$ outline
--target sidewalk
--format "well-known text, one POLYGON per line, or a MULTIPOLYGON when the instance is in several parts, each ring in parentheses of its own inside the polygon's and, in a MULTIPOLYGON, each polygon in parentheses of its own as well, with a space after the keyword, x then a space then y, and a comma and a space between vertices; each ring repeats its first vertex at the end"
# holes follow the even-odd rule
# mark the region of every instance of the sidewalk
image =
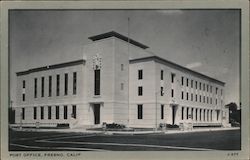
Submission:
POLYGON ((51 132, 70 133, 78 133, 93 134, 97 134, 114 135, 131 135, 150 134, 180 134, 185 133, 204 132, 218 131, 229 130, 238 130, 241 128, 237 127, 231 127, 229 128, 202 128, 190 130, 184 130, 186 131, 178 130, 173 130, 159 131, 161 130, 155 131, 98 131, 82 129, 38 129, 28 128, 24 128, 21 130, 18 128, 13 129, 13 130, 20 131, 41 132, 51 132))

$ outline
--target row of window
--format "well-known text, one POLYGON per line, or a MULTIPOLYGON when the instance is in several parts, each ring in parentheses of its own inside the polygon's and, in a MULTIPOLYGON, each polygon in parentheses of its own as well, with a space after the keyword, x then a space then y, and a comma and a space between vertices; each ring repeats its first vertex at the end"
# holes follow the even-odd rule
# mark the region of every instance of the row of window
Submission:
MULTIPOLYGON (((73 72, 73 93, 71 94, 76 95, 77 93, 77 72, 73 72)), ((68 95, 68 73, 65 73, 64 76, 64 94, 65 96, 68 95)), ((56 76, 56 96, 60 96, 60 76, 58 73, 56 76)), ((49 76, 48 79, 48 97, 51 97, 52 95, 52 76, 49 76)), ((41 77, 41 97, 44 97, 45 83, 45 77, 41 77)), ((38 82, 38 78, 34 78, 34 98, 37 98, 38 88, 37 90, 38 82)), ((23 81, 23 88, 24 90, 26 86, 26 82, 24 79, 23 81)), ((22 93, 22 100, 25 101, 25 93, 22 93)))
MULTIPOLYGON (((143 78, 143 70, 141 69, 139 70, 138 71, 138 80, 142 80, 143 78)), ((175 75, 174 73, 171 73, 171 82, 174 83, 175 75)), ((164 80, 164 72, 165 71, 161 70, 161 75, 160 73, 161 80, 164 80)))
MULTIPOLYGON (((213 99, 212 97, 208 97, 200 95, 199 94, 199 99, 198 100, 198 96, 196 93, 194 98, 194 94, 192 93, 191 93, 189 97, 189 94, 190 93, 186 92, 186 101, 187 99, 188 101, 190 96, 190 100, 192 101, 198 102, 202 103, 213 104, 213 99), (203 97, 203 101, 202 102, 202 97, 203 97)), ((184 93, 182 90, 181 95, 181 99, 184 100, 184 93)), ((218 100, 216 97, 215 99, 215 103, 217 106, 218 102, 218 100)), ((223 100, 221 100, 221 105, 223 102, 223 100)))
POLYGON ((192 108, 186 107, 182 107, 181 114, 181 118, 182 120, 191 118, 192 119, 196 121, 202 121, 206 122, 205 121, 209 122, 213 121, 213 115, 215 114, 212 114, 216 111, 216 118, 218 122, 219 118, 219 110, 212 110, 206 109, 192 108), (186 115, 184 115, 184 111, 186 108, 186 115), (194 111, 195 113, 195 118, 194 115, 194 111))
MULTIPOLYGON (((45 113, 44 112, 44 106, 40 106, 42 107, 33 107, 33 119, 35 120, 39 118, 37 116, 38 108, 40 108, 40 119, 43 120, 44 118, 45 113)), ((65 105, 63 107, 63 119, 68 119, 68 107, 69 106, 65 105)), ((60 119, 60 107, 58 106, 54 106, 55 108, 55 119, 60 119)), ((48 106, 47 109, 47 117, 48 119, 52 119, 52 106, 48 106)), ((76 118, 76 105, 72 105, 71 117, 74 118, 76 118)), ((22 118, 24 121, 25 117, 25 108, 22 108, 22 118)))

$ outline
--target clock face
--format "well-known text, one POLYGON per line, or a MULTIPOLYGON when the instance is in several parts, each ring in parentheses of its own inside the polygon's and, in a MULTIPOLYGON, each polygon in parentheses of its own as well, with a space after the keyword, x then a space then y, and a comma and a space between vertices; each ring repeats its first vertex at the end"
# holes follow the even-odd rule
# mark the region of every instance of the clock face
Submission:
POLYGON ((102 59, 100 55, 98 54, 96 54, 93 58, 93 68, 94 70, 98 70, 101 69, 101 65, 103 65, 101 63, 102 59))

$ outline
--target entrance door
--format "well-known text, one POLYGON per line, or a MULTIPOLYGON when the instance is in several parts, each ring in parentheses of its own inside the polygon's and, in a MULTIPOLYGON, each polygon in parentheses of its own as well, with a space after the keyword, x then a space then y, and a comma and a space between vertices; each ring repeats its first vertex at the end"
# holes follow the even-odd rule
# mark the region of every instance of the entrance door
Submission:
POLYGON ((172 107, 172 125, 176 124, 175 123, 176 111, 176 106, 174 104, 172 107))
POLYGON ((100 104, 94 104, 94 109, 93 107, 94 111, 94 124, 100 124, 100 104))

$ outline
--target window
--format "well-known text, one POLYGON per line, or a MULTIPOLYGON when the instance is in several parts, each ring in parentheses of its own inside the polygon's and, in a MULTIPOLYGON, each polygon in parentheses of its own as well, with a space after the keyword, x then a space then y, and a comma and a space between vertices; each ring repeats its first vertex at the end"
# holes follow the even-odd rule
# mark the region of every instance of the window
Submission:
POLYGON ((209 92, 209 85, 207 83, 207 92, 209 92))
POLYGON ((213 119, 212 115, 213 111, 212 109, 210 112, 210 118, 211 122, 213 119))
POLYGON ((44 107, 39 108, 41 109, 40 112, 41 110, 41 115, 40 113, 41 119, 44 119, 44 107))
POLYGON ((25 118, 25 108, 22 108, 22 120, 26 119, 25 118))
POLYGON ((223 89, 221 89, 221 97, 223 94, 223 89))
POLYGON ((200 94, 200 100, 199 99, 200 103, 202 100, 201 99, 202 99, 200 94))
POLYGON ((203 84, 203 91, 205 91, 205 84, 203 84))
POLYGON ((164 78, 164 72, 165 71, 161 70, 161 80, 165 79, 164 78))
POLYGON ((138 88, 138 96, 142 96, 143 94, 143 88, 144 87, 140 86, 138 88))
POLYGON ((212 104, 212 98, 210 96, 210 104, 212 104))
POLYGON ((143 119, 143 104, 142 106, 141 104, 137 106, 138 110, 138 119, 143 119))
POLYGON ((184 118, 184 107, 182 107, 181 115, 182 117, 182 121, 184 118))
POLYGON ((200 122, 202 119, 202 109, 200 109, 200 122))
POLYGON ((23 87, 21 88, 25 89, 25 80, 22 81, 23 87))
POLYGON ((216 99, 216 106, 217 104, 217 97, 216 99))
POLYGON ((189 98, 189 95, 187 91, 186 96, 186 100, 190 99, 189 98))
POLYGON ((193 88, 193 80, 191 80, 191 88, 193 88))
POLYGON ((187 77, 186 81, 186 85, 188 88, 189 83, 189 79, 187 77))
POLYGON ((52 93, 52 76, 49 76, 49 92, 48 96, 51 97, 52 93))
POLYGON ((196 115, 195 119, 197 122, 198 119, 198 117, 197 113, 198 115, 198 110, 197 107, 195 112, 196 112, 195 116, 196 115))
POLYGON ((218 92, 218 88, 216 86, 216 95, 218 92))
POLYGON ((68 95, 68 74, 66 74, 68 73, 64 74, 64 95, 68 95))
POLYGON ((25 101, 25 93, 23 93, 22 96, 22 101, 25 101))
POLYGON ((205 103, 205 96, 203 96, 203 103, 205 103))
POLYGON ((25 101, 25 80, 23 80, 22 83, 22 87, 24 92, 22 94, 22 101, 25 101))
POLYGON ((66 109, 68 109, 66 105, 64 107, 64 119, 67 119, 68 110, 66 109))
POLYGON ((201 87, 202 85, 200 81, 199 86, 199 90, 201 90, 201 87))
POLYGON ((138 70, 138 80, 144 79, 143 78, 143 70, 138 70))
POLYGON ((33 119, 37 119, 37 107, 34 107, 33 110, 33 119))
POLYGON ((175 74, 173 73, 171 73, 171 82, 174 83, 175 74))
POLYGON ((41 77, 41 97, 44 97, 44 77, 41 77))
POLYGON ((193 116, 194 108, 191 108, 191 117, 193 120, 193 116))
POLYGON ((171 97, 174 97, 174 89, 171 89, 171 97))
POLYGON ((207 105, 209 102, 209 97, 207 97, 207 105))
POLYGON ((188 119, 189 113, 189 108, 187 107, 186 115, 186 119, 188 119))
POLYGON ((124 83, 121 83, 121 90, 124 90, 124 83))
MULTIPOLYGON (((95 92, 96 94, 94 95, 100 95, 100 70, 95 70, 95 92)), ((77 72, 73 72, 73 95, 76 95, 77 93, 77 72)))
POLYGON ((210 93, 212 93, 212 86, 210 86, 210 93))
POLYGON ((181 84, 183 87, 184 83, 184 77, 182 75, 181 80, 181 84))
POLYGON ((56 78, 56 96, 59 96, 60 94, 60 75, 57 75, 56 78))
POLYGON ((197 98, 198 98, 196 93, 195 98, 196 103, 197 102, 197 98))
POLYGON ((205 122, 206 111, 204 108, 203 119, 205 122))
POLYGON ((76 119, 76 105, 73 105, 72 108, 72 117, 76 119))
POLYGON ((164 88, 162 86, 160 89, 161 93, 161 96, 165 95, 164 94, 164 88))
POLYGON ((161 105, 161 119, 164 119, 164 105, 161 105))
POLYGON ((100 95, 100 70, 95 70, 95 86, 93 87, 95 87, 94 91, 95 95, 100 95))
POLYGON ((197 81, 195 81, 195 89, 197 89, 197 81))
POLYGON ((51 106, 48 106, 48 119, 51 119, 51 106))
POLYGON ((191 93, 191 101, 193 101, 193 93, 191 93))
POLYGON ((121 64, 121 71, 125 70, 124 69, 124 64, 121 64))
POLYGON ((59 106, 56 106, 56 119, 59 119, 59 106))
POLYGON ((182 90, 181 95, 181 99, 184 99, 184 92, 182 90))
POLYGON ((37 78, 35 78, 34 81, 34 98, 37 98, 37 78))

